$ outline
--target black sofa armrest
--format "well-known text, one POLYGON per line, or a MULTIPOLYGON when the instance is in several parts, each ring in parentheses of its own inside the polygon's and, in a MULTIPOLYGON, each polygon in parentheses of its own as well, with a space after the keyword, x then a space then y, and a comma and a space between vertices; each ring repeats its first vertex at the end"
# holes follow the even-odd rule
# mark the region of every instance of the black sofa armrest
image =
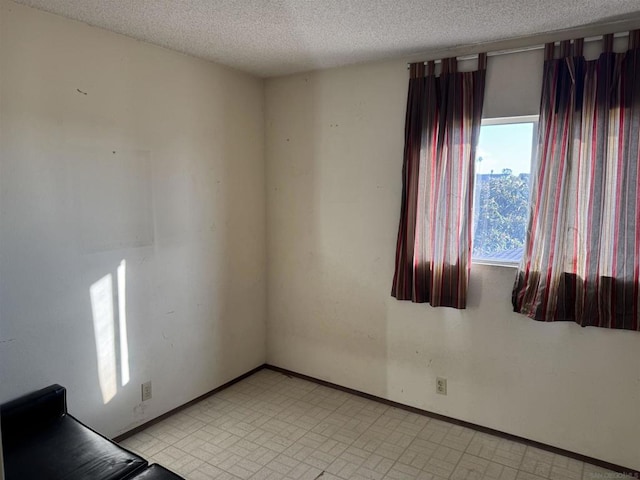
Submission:
POLYGON ((21 436, 26 433, 37 429, 67 414, 66 395, 66 389, 59 385, 55 384, 0 405, 1 424, 5 442, 12 437, 21 436))
POLYGON ((11 480, 184 480, 178 476, 158 465, 148 466, 147 461, 96 432, 67 413, 66 398, 66 389, 59 385, 52 385, 4 404, 0 405, 0 421, 2 428, 2 450, 5 467, 5 479, 11 480))

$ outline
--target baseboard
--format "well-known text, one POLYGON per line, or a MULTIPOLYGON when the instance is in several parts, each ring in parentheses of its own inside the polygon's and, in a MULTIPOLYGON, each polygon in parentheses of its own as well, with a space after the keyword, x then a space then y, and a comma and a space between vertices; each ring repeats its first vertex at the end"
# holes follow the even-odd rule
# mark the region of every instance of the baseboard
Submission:
POLYGON ((214 389, 157 417, 111 439, 117 443, 122 441, 179 412, 225 389, 267 367, 265 363, 237 377, 214 389))
POLYGON ((631 476, 640 480, 640 471, 621 466, 573 452, 564 449, 528 439, 515 435, 472 423, 403 404, 326 381, 283 368, 268 364, 264 364, 264 368, 281 373, 285 375, 302 379, 381 403, 400 409, 458 425, 471 429, 528 445, 543 450, 568 457, 606 469, 631 476))
POLYGON ((278 372, 291 377, 295 377, 371 400, 410 412, 462 426, 471 429, 528 445, 542 450, 561 455, 636 478, 640 480, 640 471, 607 462, 529 439, 465 421, 410 406, 350 388, 269 364, 263 364, 200 396, 128 431, 112 439, 116 442, 120 442, 134 435, 182 410, 191 406, 198 402, 223 390, 263 369, 267 369, 278 372))

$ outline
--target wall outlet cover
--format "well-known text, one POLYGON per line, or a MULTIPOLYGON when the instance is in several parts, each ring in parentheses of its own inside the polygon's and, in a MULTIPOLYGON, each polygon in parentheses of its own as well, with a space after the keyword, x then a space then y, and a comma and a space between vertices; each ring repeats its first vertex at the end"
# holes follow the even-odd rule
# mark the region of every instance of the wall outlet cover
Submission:
POLYGON ((443 395, 447 395, 447 379, 442 377, 437 377, 436 380, 436 393, 443 395))
POLYGON ((146 401, 151 399, 152 397, 152 386, 151 381, 149 381, 142 384, 141 389, 142 397, 142 401, 146 401))

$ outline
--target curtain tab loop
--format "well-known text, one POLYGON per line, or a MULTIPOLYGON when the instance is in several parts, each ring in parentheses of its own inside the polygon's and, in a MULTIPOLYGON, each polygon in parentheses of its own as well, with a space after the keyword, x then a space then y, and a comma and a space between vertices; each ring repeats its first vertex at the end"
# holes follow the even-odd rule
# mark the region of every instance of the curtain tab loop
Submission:
POLYGON ((628 48, 631 49, 635 49, 640 48, 640 30, 634 30, 629 32, 629 37, 628 41, 629 43, 628 48))
POLYGON ((427 75, 430 76, 434 76, 435 74, 435 61, 432 60, 427 63, 427 75))
POLYGON ((410 78, 419 78, 424 77, 424 73, 425 69, 423 61, 419 63, 414 63, 410 64, 410 78))
POLYGON ((571 41, 569 40, 565 40, 560 43, 560 54, 562 58, 565 58, 571 56, 571 41))
POLYGON ((608 34, 603 36, 603 52, 612 52, 613 48, 613 41, 614 37, 613 34, 608 34))
POLYGON ((442 59, 442 74, 455 73, 456 69, 456 62, 457 64, 455 57, 451 58, 446 58, 442 59))
POLYGON ((584 38, 574 39, 573 49, 574 51, 574 56, 583 56, 584 42, 584 38))
POLYGON ((487 64, 487 54, 485 53, 479 53, 478 56, 478 70, 486 70, 487 64))
POLYGON ((553 60, 554 58, 555 50, 555 46, 554 42, 550 42, 546 44, 545 45, 545 55, 544 57, 545 61, 548 60, 553 60))

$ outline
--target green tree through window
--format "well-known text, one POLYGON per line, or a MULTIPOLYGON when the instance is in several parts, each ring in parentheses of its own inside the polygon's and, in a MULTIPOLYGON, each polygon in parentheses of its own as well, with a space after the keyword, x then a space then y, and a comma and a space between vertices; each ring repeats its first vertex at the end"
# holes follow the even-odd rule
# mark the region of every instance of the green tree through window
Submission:
POLYGON ((489 258, 522 248, 524 244, 529 202, 529 174, 514 175, 510 169, 504 169, 501 174, 478 175, 476 182, 477 196, 477 221, 475 227, 473 253, 474 257, 489 258))
POLYGON ((507 119, 494 119, 483 121, 477 150, 473 216, 473 243, 472 258, 476 261, 503 264, 514 264, 519 262, 522 257, 529 212, 529 184, 531 168, 532 146, 537 117, 518 117, 507 119))

